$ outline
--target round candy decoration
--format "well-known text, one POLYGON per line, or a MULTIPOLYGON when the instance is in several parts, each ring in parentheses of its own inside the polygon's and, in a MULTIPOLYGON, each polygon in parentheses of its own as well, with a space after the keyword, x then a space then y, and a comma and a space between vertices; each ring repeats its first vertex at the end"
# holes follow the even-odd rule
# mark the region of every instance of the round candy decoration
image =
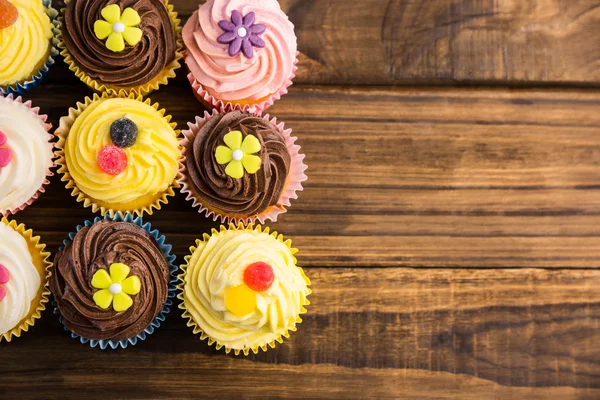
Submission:
POLYGON ((7 138, 5 134, 1 132, 0 133, 0 168, 6 167, 10 162, 12 158, 12 153, 10 149, 2 147, 6 144, 7 140, 7 138))
MULTIPOLYGON (((7 269, 1 263, 0 265, 0 285, 4 285, 8 283, 10 279, 10 275, 7 269)), ((0 301, 2 301, 6 296, 7 292, 5 288, 1 286, 0 287, 0 301)))
POLYGON ((274 275, 273 268, 268 264, 264 262, 255 262, 247 267, 244 272, 244 281, 247 286, 251 289, 258 292, 262 292, 268 290, 272 286, 274 279, 274 275))
POLYGON ((124 171, 127 166, 127 156, 125 152, 120 148, 116 146, 112 145, 106 145, 100 152, 98 156, 98 164, 101 170, 108 174, 113 175, 117 175, 124 171))
POLYGON ((120 148, 127 148, 132 146, 135 142, 137 138, 138 134, 138 128, 136 124, 129 118, 123 117, 113 122, 110 127, 110 136, 112 143, 116 146, 120 148))
POLYGON ((4 29, 9 27, 13 25, 17 20, 19 16, 18 9, 12 4, 6 0, 0 0, 0 29, 4 29))

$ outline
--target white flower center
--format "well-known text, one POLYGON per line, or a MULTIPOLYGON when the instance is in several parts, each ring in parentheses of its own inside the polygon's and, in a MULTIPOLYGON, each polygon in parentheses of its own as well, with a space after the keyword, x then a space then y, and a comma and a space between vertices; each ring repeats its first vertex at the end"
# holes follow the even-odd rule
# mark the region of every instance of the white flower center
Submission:
POLYGON ((114 296, 122 291, 122 287, 121 284, 115 283, 114 283, 110 285, 109 290, 114 296))
POLYGON ((234 161, 239 161, 243 158, 244 154, 243 154, 242 150, 238 149, 234 151, 233 152, 232 157, 234 161))
POLYGON ((247 32, 246 28, 242 27, 239 27, 237 31, 238 36, 242 38, 246 37, 247 33, 247 32))
POLYGON ((125 26, 124 24, 120 22, 116 22, 113 26, 113 31, 117 33, 121 33, 125 30, 125 26))

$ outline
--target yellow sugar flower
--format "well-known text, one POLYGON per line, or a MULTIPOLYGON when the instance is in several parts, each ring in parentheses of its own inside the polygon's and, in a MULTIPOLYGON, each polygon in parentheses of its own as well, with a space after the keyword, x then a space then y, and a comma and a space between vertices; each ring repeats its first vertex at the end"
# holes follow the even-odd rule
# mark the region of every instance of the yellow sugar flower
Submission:
POLYGON ((261 148, 260 142, 254 135, 248 135, 242 140, 242 132, 238 131, 232 131, 224 136, 224 141, 227 146, 219 146, 216 148, 215 155, 217 163, 221 165, 228 164, 224 172, 232 178, 237 179, 242 178, 244 174, 244 168, 248 174, 254 174, 260 169, 261 163, 261 158, 253 154, 260 152, 261 148))
POLYGON ((112 305, 115 312, 122 312, 127 310, 133 305, 133 301, 130 295, 135 295, 139 293, 141 289, 141 281, 137 276, 133 275, 129 277, 130 267, 122 263, 114 263, 109 266, 110 274, 104 269, 99 269, 94 273, 91 283, 93 287, 100 290, 94 293, 93 298, 96 305, 103 309, 107 309, 112 305))
POLYGON ((125 48, 125 40, 130 46, 134 46, 141 41, 142 34, 142 30, 136 27, 142 21, 138 12, 131 8, 126 8, 121 15, 120 5, 113 4, 105 7, 101 10, 101 14, 104 19, 95 21, 94 26, 94 32, 97 38, 101 40, 108 38, 106 42, 106 47, 113 52, 122 52, 125 48))

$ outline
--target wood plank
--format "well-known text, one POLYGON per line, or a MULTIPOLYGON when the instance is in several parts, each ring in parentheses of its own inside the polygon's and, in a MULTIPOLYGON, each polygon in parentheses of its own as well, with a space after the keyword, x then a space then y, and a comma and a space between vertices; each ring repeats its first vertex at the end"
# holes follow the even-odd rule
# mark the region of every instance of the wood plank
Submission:
MULTIPOLYGON (((592 91, 537 90, 403 89, 320 87, 297 87, 269 111, 293 129, 307 157, 309 179, 299 199, 274 227, 294 239, 305 266, 512 267, 593 268, 600 267, 600 130, 600 95, 592 91)), ((92 215, 70 197, 56 176, 48 192, 32 207, 17 217, 41 233, 54 251, 72 228, 92 215)), ((181 258, 195 239, 217 225, 194 212, 179 195, 159 213, 148 219, 166 234, 181 258)), ((56 126, 67 105, 83 99, 88 91, 80 84, 70 87, 47 85, 29 95, 49 115, 56 126)), ((151 96, 160 102, 182 127, 203 111, 184 84, 175 83, 151 96)))
POLYGON ((124 398, 187 398, 201 394, 221 398, 362 398, 446 398, 451 399, 544 398, 579 399, 600 397, 600 367, 597 363, 600 315, 600 270, 557 271, 536 269, 467 270, 431 269, 343 269, 309 268, 314 290, 308 315, 290 340, 268 352, 248 357, 226 355, 211 348, 192 334, 178 315, 170 314, 165 325, 146 341, 124 351, 102 351, 78 344, 64 332, 50 311, 32 331, 8 345, 1 344, 0 392, 8 397, 31 398, 50 391, 72 396, 84 389, 91 399, 117 393, 124 398), (28 358, 35 359, 35 363, 23 362, 28 358))
MULTIPOLYGON (((597 25, 600 18, 600 0, 531 0, 509 1, 477 0, 346 0, 280 0, 282 7, 296 27, 300 53, 296 84, 376 85, 433 84, 469 84, 476 83, 534 85, 558 83, 565 85, 587 85, 598 86, 600 82, 600 48, 597 25)), ((204 0, 171 0, 184 22, 204 0)), ((72 74, 62 70, 60 80, 76 80, 72 74)))

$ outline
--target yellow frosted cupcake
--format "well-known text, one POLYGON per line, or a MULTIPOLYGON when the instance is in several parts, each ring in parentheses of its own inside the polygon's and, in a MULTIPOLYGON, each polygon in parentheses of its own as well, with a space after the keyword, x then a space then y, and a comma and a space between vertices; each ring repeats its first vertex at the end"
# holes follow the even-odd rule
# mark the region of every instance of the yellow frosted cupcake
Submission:
POLYGON ((309 279, 297 265, 294 254, 298 251, 291 247, 291 240, 284 241, 282 236, 274 232, 269 235, 269 228, 236 226, 232 224, 227 228, 222 225, 220 231, 213 230, 211 235, 204 234, 203 240, 197 240, 195 246, 190 249, 192 254, 186 257, 186 264, 182 266, 183 274, 179 276, 181 292, 178 297, 184 302, 178 306, 184 310, 183 317, 189 319, 188 323, 202 339, 208 339, 210 345, 216 343, 217 350, 224 346, 228 354, 232 349, 236 355, 242 352, 247 356, 251 350, 256 354, 259 348, 266 352, 268 346, 273 348, 276 342, 282 343, 284 337, 289 337, 289 331, 295 331, 298 323, 302 322, 300 315, 306 312, 305 306, 309 304, 307 297, 311 292, 309 279))
POLYGON ((54 46, 58 44, 54 39, 54 22, 57 12, 51 8, 49 0, 0 0, 0 89, 1 93, 21 92, 34 86, 37 80, 41 79, 47 72, 50 65, 54 63, 53 57, 59 53, 54 46))
POLYGON ((4 340, 10 342, 13 336, 19 337, 21 333, 28 330, 40 316, 48 300, 49 293, 47 283, 51 264, 48 260, 50 254, 44 251, 45 245, 39 243, 39 236, 34 237, 31 230, 26 230, 24 225, 3 218, 0 222, 0 343, 4 340))
POLYGON ((84 103, 78 103, 76 108, 70 108, 68 116, 62 117, 56 133, 59 139, 57 145, 57 164, 68 189, 73 189, 72 194, 87 207, 91 206, 93 211, 114 216, 115 212, 130 212, 140 215, 144 212, 151 214, 153 208, 160 209, 162 203, 167 203, 167 196, 174 195, 173 188, 177 186, 175 180, 178 174, 180 154, 175 123, 170 123, 171 117, 165 115, 165 110, 159 110, 159 106, 132 94, 128 96, 123 93, 117 97, 105 94, 101 97, 94 95, 93 99, 87 98, 84 103))

